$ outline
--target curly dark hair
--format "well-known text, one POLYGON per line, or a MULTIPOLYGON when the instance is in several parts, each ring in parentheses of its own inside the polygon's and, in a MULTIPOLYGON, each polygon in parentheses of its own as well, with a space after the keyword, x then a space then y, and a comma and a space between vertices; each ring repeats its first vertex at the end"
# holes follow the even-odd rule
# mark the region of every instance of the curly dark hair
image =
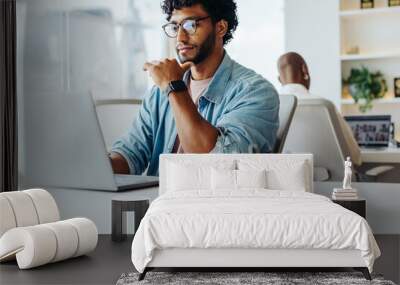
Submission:
POLYGON ((213 23, 223 20, 227 21, 228 25, 228 30, 223 39, 223 44, 225 45, 233 38, 233 34, 236 29, 238 25, 237 6, 234 0, 163 0, 161 7, 163 11, 167 16, 167 22, 171 19, 172 14, 175 9, 178 10, 182 8, 189 7, 197 4, 201 4, 205 10, 210 16, 213 23))

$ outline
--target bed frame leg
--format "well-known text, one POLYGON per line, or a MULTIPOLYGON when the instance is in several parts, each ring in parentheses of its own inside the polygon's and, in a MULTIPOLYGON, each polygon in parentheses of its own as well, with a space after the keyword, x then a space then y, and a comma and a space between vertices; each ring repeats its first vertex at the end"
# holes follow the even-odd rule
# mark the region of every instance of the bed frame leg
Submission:
POLYGON ((146 267, 143 272, 139 274, 138 281, 142 281, 145 277, 147 272, 148 272, 148 270, 146 267))
POLYGON ((358 268, 354 268, 355 270, 360 271, 362 272, 366 280, 372 280, 371 276, 367 267, 360 267, 358 268))

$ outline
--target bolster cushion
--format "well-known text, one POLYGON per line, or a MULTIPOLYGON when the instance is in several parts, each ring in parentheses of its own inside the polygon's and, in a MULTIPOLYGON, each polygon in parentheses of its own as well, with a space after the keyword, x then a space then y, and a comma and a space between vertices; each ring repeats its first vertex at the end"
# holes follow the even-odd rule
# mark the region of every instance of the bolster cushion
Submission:
POLYGON ((91 220, 84 218, 75 218, 73 219, 32 226, 13 228, 6 232, 0 239, 0 261, 10 260, 16 258, 18 265, 20 269, 27 269, 50 263, 55 262, 82 255, 90 252, 95 249, 98 239, 98 234, 96 226, 91 220))
POLYGON ((54 222, 58 221, 60 218, 59 211, 56 202, 48 191, 41 189, 31 189, 31 190, 8 192, 0 193, 0 214, 1 218, 0 225, 0 237, 9 230, 16 227, 22 227, 33 226, 39 224, 54 222))

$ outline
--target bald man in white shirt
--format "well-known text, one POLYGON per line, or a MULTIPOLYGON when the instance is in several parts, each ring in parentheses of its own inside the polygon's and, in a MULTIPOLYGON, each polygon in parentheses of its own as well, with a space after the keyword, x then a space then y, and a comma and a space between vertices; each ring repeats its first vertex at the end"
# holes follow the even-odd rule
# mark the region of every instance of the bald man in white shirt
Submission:
MULTIPOLYGON (((283 84, 279 94, 286 94, 295 95, 300 100, 315 99, 320 97, 310 94, 309 89, 310 89, 311 81, 307 65, 302 56, 295 52, 291 52, 283 55, 278 59, 279 81, 283 84)), ((360 149, 349 126, 335 107, 336 114, 345 140, 350 152, 350 156, 353 163, 358 166, 362 164, 360 149)))

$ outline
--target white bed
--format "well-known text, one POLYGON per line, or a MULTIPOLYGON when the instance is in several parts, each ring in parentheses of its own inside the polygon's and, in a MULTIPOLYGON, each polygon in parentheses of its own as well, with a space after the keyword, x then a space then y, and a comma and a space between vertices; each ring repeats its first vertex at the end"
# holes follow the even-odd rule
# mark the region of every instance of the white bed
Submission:
POLYGON ((140 279, 144 278, 145 272, 152 268, 191 267, 235 267, 239 268, 270 267, 350 267, 361 269, 367 279, 372 271, 374 260, 381 254, 366 220, 356 214, 332 202, 328 198, 312 193, 312 155, 240 154, 175 155, 169 154, 160 156, 160 196, 151 205, 139 227, 132 244, 132 261, 137 270, 142 273, 140 279), (229 175, 233 175, 234 184, 231 185, 229 175))

